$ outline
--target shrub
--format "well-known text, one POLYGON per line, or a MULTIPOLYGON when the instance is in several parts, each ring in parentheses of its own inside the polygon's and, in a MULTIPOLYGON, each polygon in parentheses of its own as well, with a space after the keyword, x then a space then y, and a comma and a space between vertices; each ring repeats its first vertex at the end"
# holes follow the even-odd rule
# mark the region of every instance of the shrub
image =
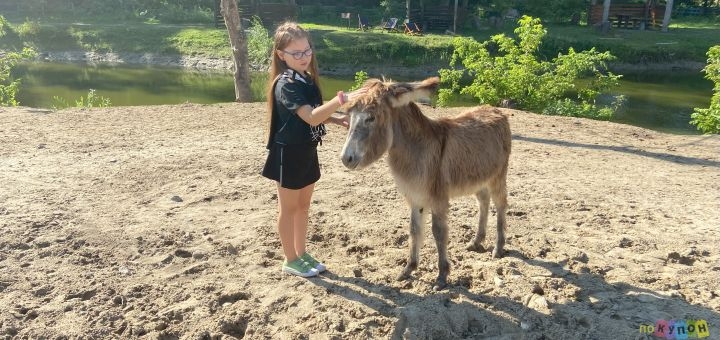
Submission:
POLYGON ((515 30, 518 40, 499 34, 482 43, 478 42, 471 38, 458 37, 453 40, 454 50, 450 65, 452 69, 443 69, 439 71, 443 83, 447 87, 440 90, 439 105, 447 104, 455 93, 467 94, 476 98, 482 103, 498 106, 504 102, 510 102, 520 108, 540 113, 588 116, 599 119, 609 119, 612 115, 613 107, 606 109, 595 107, 595 98, 600 94, 617 85, 621 76, 610 73, 606 75, 602 73, 606 66, 606 62, 615 58, 608 52, 599 53, 593 48, 588 51, 576 52, 571 47, 565 55, 561 53, 550 61, 543 60, 539 56, 540 44, 546 32, 539 20, 524 15, 519 21, 519 27, 515 30), (576 93, 576 99, 569 101, 567 97, 572 93, 576 93), (471 82, 465 86, 460 85, 469 77, 471 82), (582 82, 577 80, 591 77, 592 81, 582 82), (459 63, 463 68, 456 68, 459 63))
POLYGON ((211 23, 214 19, 214 14, 212 9, 195 6, 191 8, 186 8, 179 4, 172 4, 170 3, 163 6, 161 10, 157 11, 156 17, 160 22, 177 24, 186 23, 211 23))
POLYGON ((0 106, 16 106, 20 103, 16 99, 21 83, 21 78, 13 78, 11 71, 19 62, 32 59, 36 54, 35 50, 25 47, 22 52, 10 52, 4 54, 0 53, 0 106))
POLYGON ((351 91, 356 90, 362 87, 362 86, 369 78, 367 72, 361 70, 355 73, 354 81, 354 85, 350 88, 351 91))
POLYGON ((273 45, 273 41, 266 28, 262 25, 259 17, 255 16, 252 19, 252 23, 248 30, 247 36, 248 54, 249 63, 254 67, 258 69, 265 69, 269 66, 271 50, 273 45))
POLYGON ((714 82, 714 93, 711 99, 709 108, 695 108, 691 118, 690 123, 696 125, 699 130, 707 134, 716 134, 720 133, 720 44, 710 48, 707 54, 708 56, 707 66, 703 70, 706 74, 705 78, 714 82))
POLYGON ((33 21, 28 19, 17 27, 16 30, 19 36, 24 40, 32 40, 36 39, 41 30, 40 25, 38 21, 33 21))
MULTIPOLYGON (((102 96, 97 95, 95 89, 90 89, 86 98, 82 96, 75 100, 75 104, 74 107, 82 108, 103 107, 110 107, 111 103, 110 99, 102 96)), ((54 96, 52 109, 61 109, 71 107, 71 106, 66 99, 58 96, 54 96)))

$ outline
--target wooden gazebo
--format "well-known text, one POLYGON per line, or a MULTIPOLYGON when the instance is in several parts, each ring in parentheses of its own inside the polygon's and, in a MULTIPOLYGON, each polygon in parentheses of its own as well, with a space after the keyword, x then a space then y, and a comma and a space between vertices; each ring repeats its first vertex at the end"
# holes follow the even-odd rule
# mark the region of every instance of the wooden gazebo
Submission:
POLYGON ((599 26, 606 30, 613 26, 617 27, 626 28, 644 29, 651 26, 657 27, 661 27, 662 31, 666 32, 670 21, 673 4, 673 0, 667 0, 665 6, 658 4, 658 0, 646 0, 644 4, 630 4, 626 3, 612 4, 612 0, 604 0, 602 5, 598 5, 598 0, 593 0, 588 13, 588 21, 590 25, 599 26))

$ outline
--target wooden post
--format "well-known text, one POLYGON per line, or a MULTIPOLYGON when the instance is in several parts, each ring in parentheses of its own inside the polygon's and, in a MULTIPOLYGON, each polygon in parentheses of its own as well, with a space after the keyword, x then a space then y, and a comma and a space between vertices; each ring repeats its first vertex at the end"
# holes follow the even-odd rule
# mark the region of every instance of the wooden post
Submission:
POLYGON ((671 19, 671 15, 673 4, 673 0, 666 0, 666 5, 665 12, 663 20, 661 32, 666 32, 668 31, 668 27, 671 19))

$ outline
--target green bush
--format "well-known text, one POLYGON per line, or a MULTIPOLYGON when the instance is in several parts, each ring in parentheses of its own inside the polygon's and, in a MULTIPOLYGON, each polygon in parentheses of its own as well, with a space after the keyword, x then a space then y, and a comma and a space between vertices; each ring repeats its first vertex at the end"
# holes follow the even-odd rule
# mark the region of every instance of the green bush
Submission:
MULTIPOLYGON (((37 55, 33 48, 26 47, 20 52, 4 52, 0 51, 0 106, 17 106, 19 103, 16 98, 21 83, 21 79, 12 77, 12 71, 19 62, 32 59, 37 55)), ((13 32, 11 27, 4 17, 0 15, 0 38, 6 36, 9 32, 13 32)))
POLYGON ((708 134, 716 134, 720 133, 720 44, 710 48, 707 54, 708 56, 707 66, 703 70, 706 74, 705 78, 714 82, 714 93, 711 99, 709 108, 695 108, 694 112, 691 116, 691 123, 697 126, 698 130, 708 134))
POLYGON ((212 23, 214 20, 214 13, 212 9, 197 6, 190 8, 186 8, 178 4, 168 4, 163 6, 161 10, 157 11, 156 17, 160 22, 177 24, 184 23, 212 23))
POLYGON ((16 30, 19 36, 24 40, 35 40, 38 36, 41 30, 39 22, 27 19, 27 20, 18 26, 16 30))
MULTIPOLYGON (((82 96, 76 100, 74 107, 82 108, 103 107, 110 107, 111 103, 110 99, 102 96, 97 95, 95 89, 90 89, 86 98, 82 96)), ((52 108, 56 110, 71 107, 68 101, 64 98, 57 96, 53 96, 53 104, 52 108)))
MULTIPOLYGON (((539 56, 540 45, 546 33, 539 19, 523 16, 519 21, 519 26, 515 31, 518 41, 503 34, 492 36, 490 40, 480 43, 471 38, 458 37, 453 40, 455 48, 450 65, 452 69, 443 69, 439 71, 443 83, 446 87, 440 90, 439 105, 446 105, 456 93, 472 95, 482 103, 498 106, 503 102, 513 103, 519 108, 547 114, 559 114, 607 119, 612 116, 613 107, 606 109, 595 107, 595 98, 612 87, 618 85, 619 75, 601 73, 606 67, 606 62, 614 58, 609 52, 600 53, 593 49, 577 53, 571 47, 565 55, 561 53, 550 61, 542 60, 539 56), (567 97, 572 93, 576 93, 576 99, 569 101, 567 97), (469 76, 470 84, 461 86, 469 76), (591 78, 591 81, 577 82, 585 78, 591 78), (463 68, 456 68, 460 63, 463 68)), ((622 101, 616 101, 615 105, 619 105, 622 101)))
POLYGON ((270 56, 273 44, 273 40, 270 36, 268 31, 262 24, 259 17, 256 16, 252 18, 252 23, 248 30, 247 37, 249 63, 254 66, 259 68, 266 69, 270 62, 270 56))
POLYGON ((19 62, 32 59, 37 53, 32 49, 27 47, 21 52, 0 53, 0 106, 16 106, 20 103, 15 99, 21 84, 21 79, 13 77, 11 73, 13 69, 19 62))
POLYGON ((361 70, 355 73, 354 81, 354 85, 352 86, 350 90, 353 91, 358 89, 362 87, 362 86, 369 78, 367 72, 361 70))

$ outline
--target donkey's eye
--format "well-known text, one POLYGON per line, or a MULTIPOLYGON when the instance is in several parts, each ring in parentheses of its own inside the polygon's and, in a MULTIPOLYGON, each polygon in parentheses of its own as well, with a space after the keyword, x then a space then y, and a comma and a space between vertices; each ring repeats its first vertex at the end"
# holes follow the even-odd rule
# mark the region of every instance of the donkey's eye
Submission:
POLYGON ((374 122, 375 118, 374 116, 370 116, 365 119, 365 123, 370 123, 374 122))

